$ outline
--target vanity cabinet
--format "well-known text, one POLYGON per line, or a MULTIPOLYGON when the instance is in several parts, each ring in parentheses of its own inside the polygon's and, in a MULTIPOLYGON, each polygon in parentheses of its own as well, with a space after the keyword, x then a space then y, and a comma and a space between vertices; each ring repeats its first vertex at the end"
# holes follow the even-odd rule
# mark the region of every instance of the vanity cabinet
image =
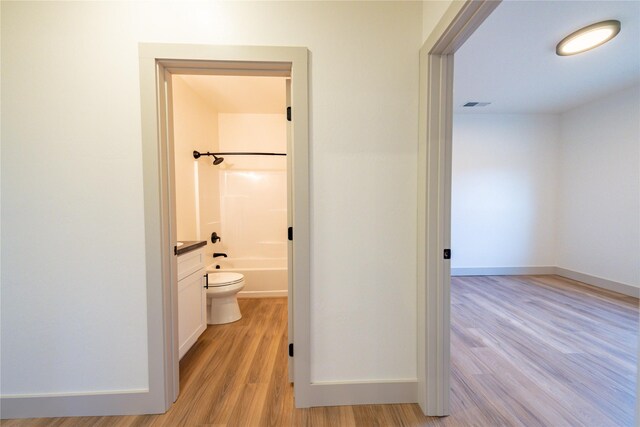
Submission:
POLYGON ((177 262, 178 278, 178 326, 179 358, 181 359, 207 327, 206 310, 206 291, 204 287, 205 283, 204 253, 202 249, 197 249, 178 256, 177 262))

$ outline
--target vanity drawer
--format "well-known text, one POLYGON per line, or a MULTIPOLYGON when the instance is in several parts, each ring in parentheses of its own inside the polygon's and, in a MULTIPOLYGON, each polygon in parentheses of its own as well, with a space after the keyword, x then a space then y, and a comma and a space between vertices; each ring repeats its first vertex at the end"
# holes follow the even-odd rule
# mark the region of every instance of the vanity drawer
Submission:
POLYGON ((204 254, 202 249, 198 249, 179 256, 177 260, 177 265, 178 281, 201 269, 204 265, 204 254))

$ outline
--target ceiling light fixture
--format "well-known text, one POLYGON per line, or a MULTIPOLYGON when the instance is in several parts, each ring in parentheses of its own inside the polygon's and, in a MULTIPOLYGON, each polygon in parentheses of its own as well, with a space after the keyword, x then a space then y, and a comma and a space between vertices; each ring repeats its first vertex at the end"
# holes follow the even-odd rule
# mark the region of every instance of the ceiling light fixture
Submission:
POLYGON ((576 54, 587 51, 603 44, 615 37, 620 32, 620 21, 614 20, 608 20, 590 25, 572 33, 563 39, 556 47, 556 53, 560 56, 567 56, 576 54))

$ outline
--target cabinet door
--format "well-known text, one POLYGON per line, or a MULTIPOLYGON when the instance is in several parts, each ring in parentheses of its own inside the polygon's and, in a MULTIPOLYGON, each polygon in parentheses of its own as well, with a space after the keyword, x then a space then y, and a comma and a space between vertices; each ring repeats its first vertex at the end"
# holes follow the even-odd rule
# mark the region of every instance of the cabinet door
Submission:
POLYGON ((206 292, 204 288, 204 268, 178 281, 178 318, 179 352, 180 359, 189 349, 206 328, 206 292))

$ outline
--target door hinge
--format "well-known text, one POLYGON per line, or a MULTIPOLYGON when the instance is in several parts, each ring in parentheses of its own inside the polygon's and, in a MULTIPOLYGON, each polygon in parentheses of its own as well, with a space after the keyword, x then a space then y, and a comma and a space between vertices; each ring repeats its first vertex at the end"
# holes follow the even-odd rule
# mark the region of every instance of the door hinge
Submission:
POLYGON ((447 260, 451 259, 451 249, 444 249, 443 255, 445 260, 447 260))
POLYGON ((294 344, 292 343, 290 343, 288 349, 289 357, 293 357, 294 355, 294 344))
POLYGON ((204 276, 205 278, 205 284, 204 288, 207 289, 209 289, 208 274, 207 272, 204 276))
POLYGON ((293 240, 293 227, 288 227, 288 240, 291 241, 293 240))
POLYGON ((286 110, 286 113, 287 121, 292 121, 291 112, 291 108, 289 105, 286 110))
POLYGON ((174 246, 174 255, 178 256, 177 255, 177 246, 174 246))

